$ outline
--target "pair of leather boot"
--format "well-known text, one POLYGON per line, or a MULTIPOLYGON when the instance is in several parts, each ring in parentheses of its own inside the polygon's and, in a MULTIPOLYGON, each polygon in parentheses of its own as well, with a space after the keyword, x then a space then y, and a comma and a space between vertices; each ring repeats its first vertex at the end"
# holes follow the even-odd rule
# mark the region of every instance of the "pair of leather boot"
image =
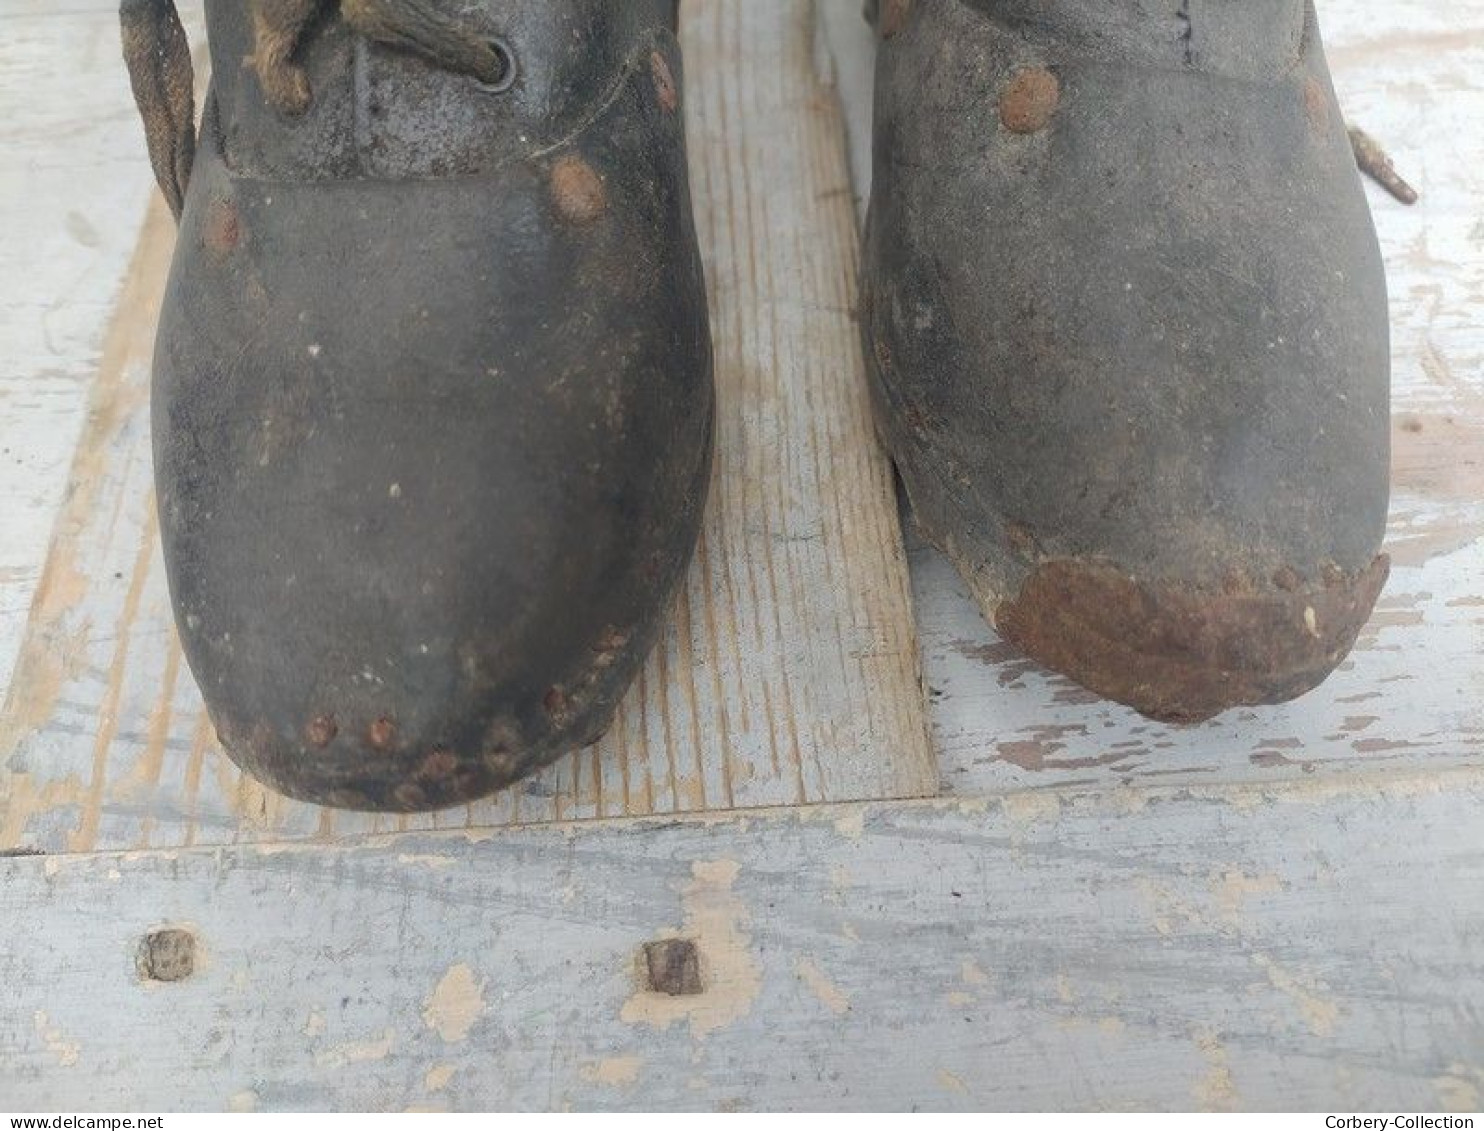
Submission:
MULTIPOLYGON (((354 808, 421 810, 461 803, 501 788, 600 736, 657 636, 698 536, 711 466, 714 400, 704 281, 689 207, 675 0, 206 0, 213 76, 197 132, 188 51, 171 0, 124 0, 125 47, 158 178, 182 225, 158 335, 153 401, 158 508, 181 641, 227 752, 244 768, 291 796, 354 808)), ((1388 495, 1388 331, 1380 261, 1308 0, 1190 0, 1169 12, 1134 0, 881 0, 874 194, 866 240, 862 319, 875 414, 926 533, 951 555, 995 625, 1032 657, 1153 717, 1184 721, 1296 696, 1320 682, 1351 648, 1387 574, 1379 549, 1388 495)))

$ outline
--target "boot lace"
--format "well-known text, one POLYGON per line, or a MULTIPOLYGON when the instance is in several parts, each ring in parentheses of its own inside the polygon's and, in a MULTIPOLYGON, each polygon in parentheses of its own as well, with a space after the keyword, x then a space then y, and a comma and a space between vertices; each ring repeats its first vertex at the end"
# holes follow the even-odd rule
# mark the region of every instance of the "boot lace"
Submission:
MULTIPOLYGON (((294 59, 308 28, 325 7, 334 4, 353 31, 374 41, 419 54, 437 66, 472 77, 490 91, 500 93, 513 86, 516 64, 504 41, 483 36, 437 9, 429 0, 248 0, 253 19, 254 53, 250 61, 266 101, 283 115, 296 116, 308 111, 314 97, 307 73, 294 59)), ((194 78, 189 46, 174 0, 121 0, 120 11, 124 55, 133 91, 144 125, 152 168, 174 216, 179 219, 190 177, 196 142, 194 119, 194 78)))

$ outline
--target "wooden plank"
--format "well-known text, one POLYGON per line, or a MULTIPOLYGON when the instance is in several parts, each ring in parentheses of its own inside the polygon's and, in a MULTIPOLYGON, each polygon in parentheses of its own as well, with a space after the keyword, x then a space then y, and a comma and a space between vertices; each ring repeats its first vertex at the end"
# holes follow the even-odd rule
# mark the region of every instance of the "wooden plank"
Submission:
MULTIPOLYGON (((1393 578, 1353 657, 1324 688, 1293 705, 1235 712, 1193 729, 1156 725, 1026 661, 989 628, 946 558, 909 534, 914 592, 934 733, 945 791, 972 796, 1014 789, 1144 781, 1279 781, 1308 775, 1373 771, 1379 764, 1443 768, 1484 763, 1484 427, 1484 330, 1476 313, 1484 302, 1484 230, 1479 215, 1478 174, 1484 151, 1484 1, 1468 0, 1444 11, 1424 1, 1327 0, 1320 13, 1342 104, 1350 118, 1383 140, 1402 170, 1423 190, 1421 205, 1407 210, 1373 185, 1369 191, 1391 281, 1395 373, 1394 496, 1388 546, 1395 563, 1393 578)), ((869 193, 873 39, 847 5, 821 5, 821 32, 845 113, 858 198, 869 193)))
POLYGON ((811 64, 806 1, 776 4, 698 3, 685 18, 690 140, 698 222, 711 292, 719 387, 719 461, 715 494, 695 568, 674 621, 607 739, 505 796, 450 814, 410 821, 337 814, 287 802, 240 775, 218 752, 172 630, 150 498, 147 385, 152 333, 172 232, 158 205, 150 215, 106 346, 90 415, 0 731, 0 847, 69 850, 329 837, 408 828, 443 828, 933 794, 937 786, 918 674, 906 565, 887 465, 872 442, 854 323, 854 224, 837 110, 819 89, 811 64))
POLYGON ((352 846, 262 846, 0 861, 0 909, 25 930, 0 951, 0 1061, 6 1065, 5 1103, 22 1110, 406 1109, 1086 1109, 1478 1110, 1484 1085, 1484 869, 1475 832, 1484 776, 1471 771, 1351 783, 1293 782, 1274 795, 1254 786, 1017 794, 991 804, 931 802, 784 811, 742 819, 592 823, 473 834, 416 834, 352 846), (644 943, 668 937, 695 942, 703 992, 673 998, 647 991, 640 956, 644 943), (194 932, 201 971, 172 985, 142 980, 135 959, 145 933, 174 925, 194 932))
MULTIPOLYGON (((146 162, 140 159, 141 134, 130 119, 127 78, 118 62, 117 0, 7 0, 0 15, 0 105, 25 110, 0 116, 0 232, 0 415, 0 690, 8 683, 20 646, 83 421, 107 326, 138 236, 138 218, 153 182, 146 162)), ((190 5, 184 15, 192 29, 200 27, 199 5, 190 5)))
MULTIPOLYGON (((1024 664, 988 631, 942 558, 918 545, 913 551, 914 580, 936 740, 948 789, 968 794, 1031 786, 1172 776, 1178 780, 1280 780, 1297 775, 1362 770, 1379 760, 1422 765, 1470 764, 1479 756, 1479 656, 1484 653, 1484 555, 1477 536, 1484 522, 1477 472, 1484 458, 1484 333, 1470 314, 1484 295, 1484 242, 1478 238, 1473 173, 1484 154, 1478 132, 1467 127, 1484 113, 1480 43, 1484 4, 1469 0, 1443 15, 1419 1, 1378 8, 1373 0, 1330 0, 1323 12, 1338 84, 1351 117, 1381 137, 1424 191, 1423 205, 1408 211, 1373 190, 1372 198, 1392 273, 1398 395, 1397 506, 1392 530, 1401 561, 1384 608, 1349 668, 1323 691, 1292 707, 1241 713, 1190 731, 1148 725, 1120 708, 1090 703, 1076 688, 1024 664)), ((860 165, 869 151, 869 43, 853 4, 842 0, 819 8, 852 129, 852 156, 860 165)), ((106 150, 110 169, 127 167, 134 183, 146 177, 139 146, 116 144, 132 127, 112 56, 112 5, 88 1, 88 91, 114 90, 108 113, 84 104, 94 118, 122 123, 106 150)), ((7 503, 6 548, 21 563, 0 569, 0 607, 26 606, 39 565, 22 528, 52 507, 58 488, 42 476, 11 473, 19 503, 7 503)), ((8 444, 49 466, 60 458, 71 418, 43 414, 36 396, 0 398, 8 444)), ((95 187, 116 180, 70 174, 36 195, 50 207, 62 200, 97 228, 117 231, 118 210, 95 187)), ((239 789, 234 776, 216 774, 213 755, 193 756, 197 735, 189 727, 166 738, 165 768, 227 795, 239 789)), ((40 155, 27 168, 49 163, 89 153, 90 141, 56 147, 54 137, 76 135, 60 127, 21 139, 40 155)), ((90 281, 122 275, 115 240, 72 269, 90 281)), ((0 301, 24 302, 50 278, 14 271, 0 301)), ((4 197, 16 227, 30 227, 30 195, 4 197)), ((89 368, 91 355, 80 332, 63 351, 68 364, 89 368)), ((80 19, 79 13, 35 5, 14 18, 80 19)), ((237 802, 221 801, 217 812, 230 814, 212 837, 236 835, 237 802)), ((25 35, 7 40, 6 52, 24 51, 25 35)), ((47 244, 41 263, 58 261, 61 252, 47 244)), ((654 789, 654 779, 640 779, 628 792, 654 789)), ((551 813, 556 802, 546 797, 530 804, 551 813)), ((67 723, 77 729, 91 725, 85 715, 67 723)), ((18 316, 6 325, 31 326, 18 316)))
MULTIPOLYGON (((1258 751, 1208 732, 1135 735, 1154 752, 1134 766, 1059 764, 1109 755, 1136 720, 1075 701, 1031 671, 998 686, 1009 661, 958 653, 997 642, 945 635, 929 648, 929 673, 962 660, 934 710, 952 788, 1001 792, 999 800, 835 807, 679 821, 623 821, 268 846, 257 839, 353 833, 353 824, 316 826, 243 781, 213 752, 186 673, 160 641, 116 626, 165 623, 158 574, 136 573, 147 516, 136 425, 150 290, 134 288, 114 329, 88 428, 108 442, 84 446, 114 478, 78 477, 57 544, 88 534, 89 553, 53 556, 32 629, 48 646, 21 669, 34 690, 10 707, 47 703, 51 743, 0 753, 43 772, 10 779, 52 792, 0 802, 0 825, 24 811, 33 845, 165 845, 146 852, 0 860, 0 920, 15 925, 0 948, 0 1097, 13 1107, 194 1108, 1169 1108, 1478 1110, 1484 1090, 1484 868, 1475 831, 1484 777, 1470 762, 1481 647, 1474 449, 1458 440, 1484 413, 1449 413, 1477 388, 1483 348, 1471 315, 1484 291, 1484 241, 1477 218, 1480 0, 1430 12, 1420 1, 1331 0, 1323 7, 1347 105, 1425 189, 1423 210, 1393 215, 1375 198, 1397 292, 1399 397, 1428 412, 1397 450, 1421 517, 1399 524, 1417 568, 1345 678, 1362 682, 1333 701, 1361 729, 1348 736, 1259 711, 1234 730, 1283 737, 1258 751), (705 993, 667 1000, 641 991, 638 949, 666 934, 698 942, 705 993), (140 981, 139 939, 160 926, 188 926, 201 943, 201 972, 176 985, 140 981), (196 806, 176 816, 151 807, 157 780, 178 781, 196 806), (115 603, 70 621, 47 612, 107 589, 115 603), (1086 743, 1077 749, 997 751, 993 726, 1023 741, 1086 743), (120 650, 155 665, 113 685, 110 664, 120 650), (1090 734, 1036 735, 1055 707, 1090 734), (82 788, 101 750, 107 770, 101 790, 82 788), (1376 683, 1361 665, 1379 662, 1403 679, 1376 683), (76 787, 49 766, 54 757, 78 771, 76 787), (1156 787, 1161 769, 1187 784, 1156 787)), ((802 136, 794 108, 761 119, 729 63, 691 52, 691 113, 756 117, 760 147, 792 148, 802 136)), ((924 624, 946 632, 981 624, 928 555, 915 563, 924 624)), ((826 285, 770 244, 794 278, 760 293, 789 312, 826 285)), ((714 286, 741 288, 746 244, 707 251, 714 286)), ((711 183, 704 232, 755 221, 711 183)), ((37 427, 32 407, 0 399, 5 432, 37 427)), ((739 316, 727 334, 759 358, 766 332, 739 316)), ((529 804, 586 816, 557 781, 529 804)), ((780 170, 754 151, 720 183, 780 170)), ((762 40, 793 72, 796 43, 762 40)), ((111 25, 111 3, 68 0, 111 25)), ((795 316, 833 328, 829 302, 795 316)), ((39 0, 22 0, 13 21, 53 10, 39 0)), ((135 279, 159 272, 147 238, 135 279)), ((752 17, 770 5, 706 0, 752 17)), ((779 71, 761 63, 750 82, 780 84, 779 71)), ((75 203, 85 187, 70 181, 55 190, 75 203)), ((88 270, 123 272, 104 254, 88 270)), ((4 198, 0 215, 31 215, 4 198)), ((18 292, 0 277, 0 304, 18 292)))

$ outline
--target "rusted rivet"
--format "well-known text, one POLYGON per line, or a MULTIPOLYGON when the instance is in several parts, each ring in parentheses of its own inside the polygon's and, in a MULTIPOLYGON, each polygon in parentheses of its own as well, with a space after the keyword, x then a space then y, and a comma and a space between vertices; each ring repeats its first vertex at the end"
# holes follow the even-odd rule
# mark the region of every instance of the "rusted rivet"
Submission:
POLYGON ((137 964, 140 975, 146 980, 170 983, 182 981, 192 976, 196 968, 197 943, 194 935, 188 930, 177 928, 167 928, 149 932, 141 942, 137 956, 137 964))
POLYGON ((452 776, 457 769, 459 764, 458 759, 454 754, 446 750, 435 750, 426 757, 419 768, 418 775, 424 779, 439 780, 452 776))
POLYGON ((393 792, 393 798, 395 802, 401 809, 410 811, 419 810, 425 807, 427 799, 424 790, 419 786, 409 783, 398 786, 393 792))
POLYGON ((879 23, 880 33, 884 39, 891 39, 903 30, 911 14, 913 0, 881 0, 879 23))
POLYGON ((548 690, 543 698, 543 707, 549 717, 558 722, 564 721, 569 709, 569 702, 565 692, 560 686, 553 686, 548 690))
POLYGON ((1310 77, 1303 83, 1303 97, 1306 116, 1312 129, 1316 132, 1322 132, 1328 129, 1330 121, 1330 101, 1328 92, 1323 84, 1316 78, 1310 77))
POLYGON ((237 206, 230 200, 215 199, 208 205, 202 228, 202 241, 207 250, 218 255, 227 255, 236 249, 241 240, 241 222, 237 206))
POLYGON ((338 735, 338 727, 333 715, 323 715, 315 718, 306 726, 305 737, 308 744, 317 749, 323 749, 329 746, 338 735))
POLYGON ((559 160, 552 169, 550 183, 553 202, 560 215, 573 224, 585 225, 596 222, 607 209, 607 194, 601 178, 587 161, 577 155, 570 155, 559 160))
POLYGON ((516 755, 507 751, 495 751, 486 755, 484 761, 491 774, 502 783, 513 781, 519 775, 520 761, 516 755))
POLYGON ((1055 75, 1046 68, 1024 68, 1013 77, 1002 93, 999 104, 1002 123, 1010 131, 1019 134, 1027 134, 1039 131, 1048 124, 1058 108, 1060 99, 1060 84, 1055 75))
POLYGON ((593 647, 595 665, 599 668, 611 667, 616 661, 620 652, 629 644, 630 635, 610 626, 593 647))
POLYGON ((507 716, 496 720, 486 733, 484 745, 489 752, 495 754, 513 752, 521 746, 521 733, 517 724, 507 716))
POLYGON ((703 993, 698 948, 692 939, 662 939, 643 944, 643 954, 649 987, 653 992, 671 996, 695 996, 703 993))
POLYGON ((667 112, 674 113, 679 107, 679 92, 667 59, 662 52, 654 50, 650 58, 652 78, 660 106, 667 112))
POLYGON ((1290 566, 1281 566, 1274 574, 1272 580, 1275 587, 1285 592, 1293 593, 1298 591, 1302 585, 1302 577, 1290 566))
POLYGON ((368 730, 368 742, 375 749, 384 750, 390 747, 396 739, 397 731, 397 726, 394 720, 384 716, 372 723, 368 730))

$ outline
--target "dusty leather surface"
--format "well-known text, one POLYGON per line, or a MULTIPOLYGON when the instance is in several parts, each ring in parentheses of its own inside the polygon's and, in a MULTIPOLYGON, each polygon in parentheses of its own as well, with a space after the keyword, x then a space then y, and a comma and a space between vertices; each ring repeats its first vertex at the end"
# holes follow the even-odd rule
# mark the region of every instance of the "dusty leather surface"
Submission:
POLYGON ((1094 593, 1113 575, 1184 620, 1109 651, 1092 640, 1120 636, 1128 608, 1016 638, 1034 656, 1098 690, 1162 717, 1203 716, 1230 705, 1290 696, 1320 681, 1344 656, 1373 601, 1389 489, 1389 341, 1383 268, 1310 7, 1299 0, 1182 4, 920 0, 895 4, 879 58, 874 194, 866 239, 864 329, 877 416, 927 535, 949 551, 991 619, 1014 607, 1009 630, 1053 617, 1046 574, 1082 573, 1094 593), (1248 635, 1243 671, 1186 656, 1191 632, 1248 635), (1157 693, 1155 672, 1184 662, 1201 667, 1200 688, 1157 693), (1239 630, 1222 601, 1235 592, 1266 607, 1239 630), (1329 605, 1337 576, 1352 598, 1333 622, 1306 623, 1329 605), (1323 644, 1294 672, 1304 637, 1323 644), (1269 634, 1269 660, 1257 656, 1256 633, 1269 634))
POLYGON ((159 335, 153 401, 159 509, 174 602, 187 656, 229 753, 258 777, 297 797, 357 808, 413 810, 446 806, 486 793, 599 736, 658 633, 694 546, 710 473, 713 399, 704 286, 690 215, 679 90, 681 65, 669 1, 618 6, 589 0, 463 5, 510 45, 520 71, 503 95, 399 52, 354 39, 333 20, 316 29, 303 54, 316 97, 307 115, 290 120, 266 107, 241 59, 251 31, 237 2, 208 3, 215 73, 159 335))

